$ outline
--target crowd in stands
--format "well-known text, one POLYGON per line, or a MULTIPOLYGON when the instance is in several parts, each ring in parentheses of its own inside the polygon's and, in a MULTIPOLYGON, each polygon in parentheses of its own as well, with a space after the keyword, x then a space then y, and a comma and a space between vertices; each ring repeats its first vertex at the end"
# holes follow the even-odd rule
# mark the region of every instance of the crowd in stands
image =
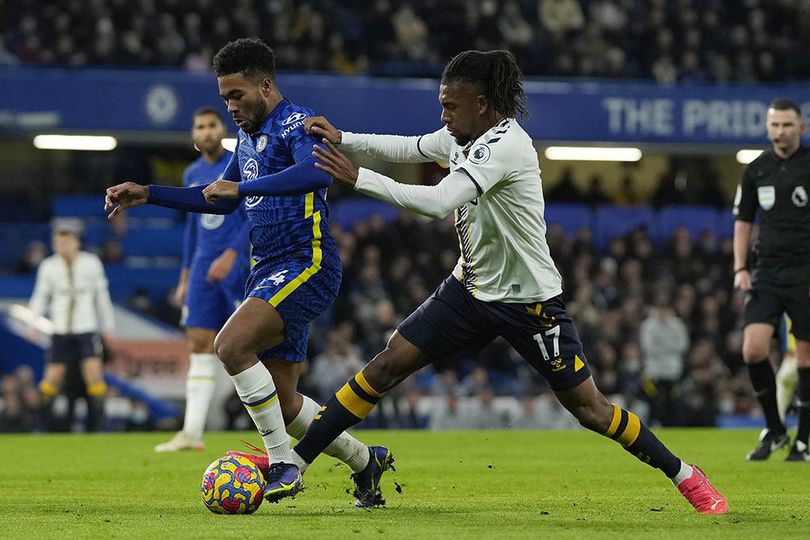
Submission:
POLYGON ((249 36, 261 37, 275 48, 280 69, 400 76, 436 76, 445 62, 459 50, 507 48, 514 52, 525 74, 543 76, 628 78, 651 79, 663 83, 784 81, 806 79, 810 72, 810 57, 805 53, 810 34, 810 3, 803 0, 488 0, 473 2, 461 0, 238 0, 224 4, 209 0, 88 0, 41 2, 33 0, 7 0, 0 9, 0 64, 75 66, 164 66, 196 71, 209 71, 213 53, 228 40, 249 36))

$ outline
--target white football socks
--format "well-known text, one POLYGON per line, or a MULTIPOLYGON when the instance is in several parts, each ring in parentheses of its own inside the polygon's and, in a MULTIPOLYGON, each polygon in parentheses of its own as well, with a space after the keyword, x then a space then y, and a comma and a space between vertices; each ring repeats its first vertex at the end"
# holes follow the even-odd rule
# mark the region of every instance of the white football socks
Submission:
POLYGON ((220 363, 215 353, 191 353, 189 369, 186 378, 186 402, 183 432, 189 437, 196 440, 202 440, 204 430, 210 404, 212 400, 216 384, 216 371, 220 363))
POLYGON ((691 477, 693 470, 692 466, 689 465, 682 461, 681 462, 680 469, 678 473, 673 477, 671 479, 674 485, 677 486, 684 480, 691 477))
POLYGON ((233 381, 240 399, 243 403, 254 422, 264 442, 271 463, 284 462, 293 463, 289 442, 289 438, 286 431, 276 390, 271 374, 263 363, 257 361, 253 366, 231 377, 233 381))
MULTIPOLYGON (((370 457, 368 447, 352 436, 344 432, 324 450, 325 454, 336 458, 348 465, 355 473, 362 471, 368 464, 370 457)), ((302 408, 297 416, 287 427, 287 433, 299 441, 305 434, 307 429, 321 409, 320 405, 307 396, 303 396, 302 408)), ((293 451, 293 461, 303 473, 309 465, 293 451)))

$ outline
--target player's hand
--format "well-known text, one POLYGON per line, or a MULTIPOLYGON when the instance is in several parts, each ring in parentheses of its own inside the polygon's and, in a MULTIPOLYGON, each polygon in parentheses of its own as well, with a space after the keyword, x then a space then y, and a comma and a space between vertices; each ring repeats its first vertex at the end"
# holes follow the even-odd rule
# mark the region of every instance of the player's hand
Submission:
POLYGON ((184 281, 179 282, 175 290, 174 299, 177 306, 183 306, 185 302, 185 298, 187 293, 187 281, 184 281))
POLYGON ((220 199, 238 199, 240 196, 238 186, 240 183, 221 179, 219 179, 205 187, 202 193, 206 201, 210 204, 214 204, 220 199))
POLYGON ((233 267, 236 259, 236 251, 232 249, 226 249, 223 253, 212 262, 207 273, 207 280, 211 282, 216 282, 224 280, 228 275, 233 267))
POLYGON ((752 280, 750 272, 747 270, 741 270, 736 272, 734 276, 734 287, 741 290, 746 292, 752 290, 752 280))
POLYGON ((334 144, 337 145, 341 144, 342 140, 342 133, 338 130, 323 116, 305 118, 304 128, 306 132, 319 137, 327 139, 334 144))
POLYGON ((149 196, 149 188, 132 182, 127 182, 107 188, 105 198, 105 212, 107 212, 107 219, 110 220, 117 215, 122 213, 124 209, 140 206, 146 204, 149 196))
POLYGON ((358 171, 354 164, 331 143, 328 139, 324 138, 323 141, 327 148, 317 145, 313 145, 313 155, 316 159, 315 167, 325 172, 334 178, 334 180, 342 184, 353 188, 356 182, 358 175, 358 171))
POLYGON ((37 329, 33 326, 30 326, 27 331, 25 336, 27 340, 28 341, 32 343, 36 343, 38 338, 39 333, 37 329))

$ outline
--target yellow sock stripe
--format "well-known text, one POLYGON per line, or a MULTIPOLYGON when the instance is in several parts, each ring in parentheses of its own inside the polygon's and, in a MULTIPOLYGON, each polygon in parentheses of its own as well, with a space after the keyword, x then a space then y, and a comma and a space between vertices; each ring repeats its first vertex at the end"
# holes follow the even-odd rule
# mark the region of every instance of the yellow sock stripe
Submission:
POLYGON ((355 376, 355 380, 362 389, 372 396, 377 397, 382 397, 383 394, 377 391, 369 384, 362 371, 359 371, 355 376))
POLYGON ((638 416, 627 410, 628 418, 627 426, 624 431, 617 439, 624 447, 629 446, 635 442, 640 432, 641 424, 638 416))
POLYGON ((244 406, 248 409, 252 411, 257 411, 262 409, 272 404, 278 400, 278 396, 276 392, 273 392, 269 398, 269 399, 264 400, 254 404, 250 404, 243 402, 244 406))
POLYGON ((362 419, 366 418, 375 405, 363 399, 352 390, 349 384, 345 384, 336 394, 336 397, 340 404, 356 417, 362 419))
POLYGON ((88 396, 95 397, 100 397, 105 395, 107 390, 107 384, 103 383, 98 383, 92 384, 87 387, 87 392, 88 396))
POLYGON ((44 380, 40 382, 39 387, 40 392, 46 397, 49 398, 54 396, 58 394, 59 388, 49 382, 44 380))
POLYGON ((619 428, 619 423, 622 419, 622 410, 614 404, 613 407, 613 420, 610 424, 610 426, 605 433, 605 437, 613 437, 613 434, 616 433, 616 428, 619 428))
POLYGON ((313 236, 311 244, 312 248, 312 264, 273 296, 268 302, 275 308, 286 298, 302 284, 321 269, 322 256, 321 243, 322 234, 320 229, 321 217, 320 210, 313 213, 314 207, 314 192, 306 194, 305 203, 305 220, 312 216, 313 222, 312 228, 313 236))

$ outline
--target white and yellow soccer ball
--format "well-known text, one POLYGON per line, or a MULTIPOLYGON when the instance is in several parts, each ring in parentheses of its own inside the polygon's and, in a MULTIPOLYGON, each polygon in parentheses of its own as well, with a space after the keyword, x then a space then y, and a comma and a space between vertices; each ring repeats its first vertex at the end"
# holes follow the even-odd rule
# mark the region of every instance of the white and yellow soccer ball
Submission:
POLYGON ((211 512, 222 514, 249 514, 255 512, 261 504, 266 484, 266 480, 258 467, 248 459, 240 456, 223 456, 210 464, 203 475, 201 489, 202 501, 211 512))

